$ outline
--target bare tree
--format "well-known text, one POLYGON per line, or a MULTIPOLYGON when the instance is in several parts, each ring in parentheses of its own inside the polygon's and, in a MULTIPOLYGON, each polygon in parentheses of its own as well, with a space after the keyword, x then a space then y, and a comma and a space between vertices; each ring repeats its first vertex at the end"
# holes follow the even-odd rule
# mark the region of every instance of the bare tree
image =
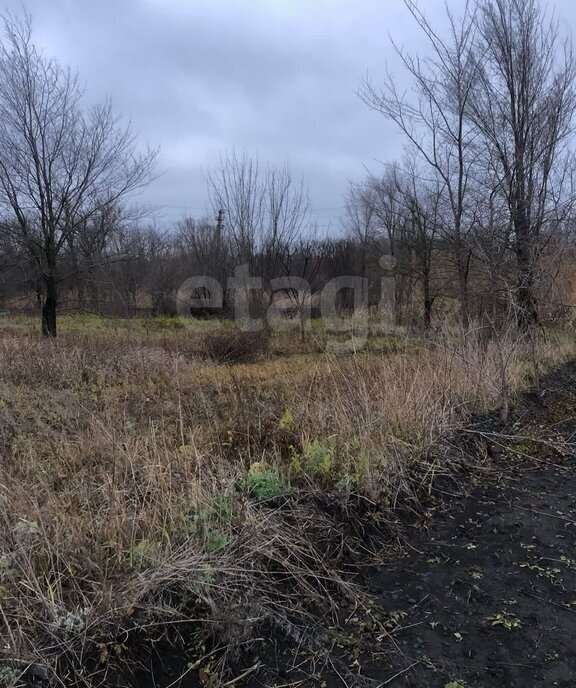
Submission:
POLYGON ((573 157, 568 147, 573 135, 576 109, 576 64, 570 42, 561 43, 557 23, 548 19, 536 0, 491 0, 481 4, 477 53, 477 85, 468 103, 468 110, 476 128, 483 136, 481 146, 490 156, 494 174, 498 177, 506 199, 513 232, 513 246, 517 267, 516 299, 519 325, 526 330, 538 322, 537 283, 538 262, 544 236, 553 235, 572 211, 574 197, 572 185, 573 157))
POLYGON ((474 158, 471 153, 475 134, 468 121, 469 101, 476 78, 476 62, 470 57, 475 35, 475 11, 472 2, 466 1, 462 16, 459 20, 447 9, 450 31, 449 41, 442 39, 413 0, 403 0, 432 49, 431 56, 422 59, 408 54, 394 43, 396 51, 415 86, 416 96, 414 100, 401 91, 390 73, 380 88, 365 79, 359 93, 367 105, 394 122, 407 137, 410 146, 440 179, 444 186, 452 221, 443 231, 450 242, 458 276, 462 326, 467 330, 470 318, 468 277, 471 253, 466 240, 471 225, 466 216, 467 197, 474 158))
MULTIPOLYGON (((300 338, 301 342, 305 341, 307 329, 311 315, 314 295, 318 292, 322 259, 323 244, 316 237, 316 228, 308 227, 306 231, 291 239, 278 254, 277 273, 272 282, 271 299, 276 294, 281 294, 287 298, 298 319, 300 338)), ((284 307, 282 315, 287 315, 284 307)))
POLYGON ((197 220, 193 218, 185 218, 178 223, 175 240, 183 278, 193 275, 207 275, 216 279, 221 285, 225 284, 231 260, 231 251, 230 242, 222 230, 223 218, 217 225, 207 219, 197 220))
POLYGON ((260 274, 266 281, 285 271, 287 255, 306 238, 313 239, 316 233, 311 221, 310 212, 310 202, 302 181, 296 182, 288 165, 280 167, 268 166, 264 181, 265 211, 260 252, 260 274))
POLYGON ((224 211, 225 231, 233 252, 233 259, 239 263, 252 265, 262 237, 265 215, 266 188, 262 181, 262 174, 258 161, 249 157, 245 154, 241 156, 234 153, 220 158, 220 163, 215 169, 208 172, 206 177, 211 203, 214 213, 224 211))
POLYGON ((89 306, 99 311, 100 307, 99 299, 100 285, 106 266, 119 258, 111 249, 112 238, 121 231, 132 220, 120 205, 103 205, 100 210, 89 216, 85 217, 77 232, 68 234, 66 244, 62 249, 61 265, 59 269, 59 280, 67 285, 68 289, 74 291, 79 307, 89 306))
MULTIPOLYGON (((212 205, 214 212, 223 211, 224 221, 223 232, 229 246, 231 256, 237 266, 247 265, 261 277, 265 283, 277 276, 285 274, 285 266, 291 259, 291 253, 310 228, 310 203, 302 182, 296 182, 288 166, 260 166, 257 160, 245 155, 239 157, 234 153, 221 159, 219 166, 206 176, 212 205)), ((271 299, 271 290, 266 290, 267 295, 271 299)), ((253 295, 252 290, 245 292, 253 295)))
POLYGON ((394 295, 394 320, 396 325, 403 325, 405 304, 410 300, 413 281, 412 258, 412 252, 409 239, 411 228, 406 211, 406 205, 399 181, 400 169, 396 162, 388 165, 384 175, 379 177, 371 175, 368 182, 375 193, 371 197, 375 203, 375 214, 379 232, 384 233, 383 252, 392 257, 392 272, 395 284, 394 295))
POLYGON ((412 268, 412 273, 420 283, 422 298, 423 325, 425 330, 431 329, 432 309, 436 296, 432 287, 433 255, 435 250, 439 229, 442 225, 441 208, 441 202, 443 190, 442 186, 439 182, 435 186, 423 184, 420 180, 416 168, 413 163, 404 173, 396 172, 396 182, 399 193, 404 205, 403 212, 409 230, 405 232, 404 241, 414 257, 412 268))
MULTIPOLYGON (((367 278, 369 258, 373 257, 377 260, 381 256, 375 255, 381 247, 381 243, 378 239, 378 219, 377 215, 378 201, 377 192, 373 185, 368 182, 367 184, 351 184, 346 198, 345 205, 344 227, 348 234, 359 245, 361 262, 359 275, 363 278, 367 278)), ((368 294, 362 294, 362 301, 368 303, 368 294)))
POLYGON ((19 246, 31 256, 43 284, 42 330, 45 335, 56 337, 60 256, 65 248, 86 226, 88 220, 109 207, 115 207, 132 192, 148 182, 156 155, 154 151, 137 153, 134 136, 129 126, 121 127, 108 102, 85 110, 82 106, 83 93, 76 76, 39 52, 32 40, 30 17, 16 18, 7 14, 4 18, 5 39, 0 48, 0 204, 5 218, 4 231, 10 232, 19 246))

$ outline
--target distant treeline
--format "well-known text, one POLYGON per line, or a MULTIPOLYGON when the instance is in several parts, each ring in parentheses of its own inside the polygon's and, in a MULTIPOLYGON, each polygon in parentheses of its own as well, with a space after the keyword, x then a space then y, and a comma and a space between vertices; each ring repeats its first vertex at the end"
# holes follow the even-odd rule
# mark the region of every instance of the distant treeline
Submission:
MULTIPOLYGON (((438 316, 452 315, 465 331, 481 323, 485 329, 513 321, 524 331, 536 329, 543 319, 569 316, 573 305, 574 231, 576 224, 576 158, 572 147, 576 110, 576 63, 570 42, 536 0, 468 0, 457 15, 446 9, 447 31, 435 30, 413 0, 404 1, 428 46, 422 59, 393 44, 406 73, 401 81, 390 74, 380 85, 366 79, 359 90, 363 102, 394 124, 405 140, 404 158, 351 186, 341 224, 327 237, 319 236, 304 184, 294 179, 289 167, 263 165, 248 155, 227 154, 206 176, 214 220, 183 219, 176 227, 149 226, 145 217, 129 209, 129 198, 152 178, 156 151, 139 152, 130 127, 121 128, 108 103, 85 110, 76 76, 34 48, 29 18, 5 17, 5 39, 0 48, 0 222, 1 306, 41 310, 43 334, 55 336, 57 311, 63 307, 125 316, 176 312, 175 293, 191 275, 209 275, 224 288, 224 315, 230 307, 228 280, 241 265, 264 281, 254 300, 264 306, 273 299, 273 280, 291 278, 282 289, 297 309, 314 302, 324 285, 337 276, 355 275, 369 280, 360 300, 368 309, 377 307, 381 280, 394 278, 393 312, 396 324, 430 328, 438 316)), ((350 309, 352 296, 344 289, 340 295, 341 307, 350 309)))

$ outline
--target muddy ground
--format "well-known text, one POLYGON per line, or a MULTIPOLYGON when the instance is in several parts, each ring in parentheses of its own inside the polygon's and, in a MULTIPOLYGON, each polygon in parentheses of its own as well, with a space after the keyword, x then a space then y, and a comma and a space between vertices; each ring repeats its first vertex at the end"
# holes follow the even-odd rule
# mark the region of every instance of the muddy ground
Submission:
POLYGON ((464 458, 458 476, 437 483, 434 494, 425 499, 420 517, 406 516, 391 535, 382 536, 380 559, 360 566, 356 561, 348 573, 365 593, 365 604, 352 608, 342 605, 340 619, 322 618, 299 642, 262 630, 262 640, 242 659, 234 678, 215 685, 192 671, 178 679, 182 658, 165 655, 138 686, 233 686, 237 688, 356 687, 441 688, 528 688, 534 686, 576 687, 576 365, 568 365, 544 380, 541 393, 526 396, 516 407, 513 422, 502 426, 496 415, 482 419, 454 438, 455 450, 464 458))

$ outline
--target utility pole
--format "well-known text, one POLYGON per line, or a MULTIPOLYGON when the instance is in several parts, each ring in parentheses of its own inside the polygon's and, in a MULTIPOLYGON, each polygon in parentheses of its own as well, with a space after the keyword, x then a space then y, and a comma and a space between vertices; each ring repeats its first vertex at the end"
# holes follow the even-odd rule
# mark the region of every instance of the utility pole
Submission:
MULTIPOLYGON (((224 223, 224 211, 221 207, 218 211, 216 219, 216 239, 217 261, 218 264, 217 269, 222 282, 224 277, 223 268, 223 251, 222 238, 224 223)), ((226 309, 226 292, 223 288, 222 294, 223 293, 222 307, 226 309)))
POLYGON ((216 227, 218 238, 220 238, 222 234, 222 232, 224 221, 224 210, 219 208, 216 220, 216 227))

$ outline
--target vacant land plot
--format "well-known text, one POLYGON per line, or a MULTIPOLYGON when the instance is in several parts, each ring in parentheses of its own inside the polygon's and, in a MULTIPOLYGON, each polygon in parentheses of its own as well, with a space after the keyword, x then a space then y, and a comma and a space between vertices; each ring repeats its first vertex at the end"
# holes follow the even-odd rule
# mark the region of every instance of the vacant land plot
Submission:
POLYGON ((367 566, 358 572, 366 596, 364 605, 350 610, 340 627, 327 630, 322 650, 306 653, 279 642, 268 643, 261 659, 266 668, 245 684, 252 687, 282 685, 282 677, 289 673, 295 685, 429 687, 474 688, 536 686, 573 686, 576 669, 573 641, 576 630, 575 600, 576 578, 576 454, 574 410, 576 370, 572 365, 545 380, 545 402, 527 398, 521 404, 521 418, 508 433, 489 417, 453 437, 455 445, 470 462, 481 460, 482 442, 488 442, 492 455, 467 474, 456 478, 449 489, 435 489, 423 519, 404 524, 395 535, 400 544, 395 557, 390 549, 377 565, 367 566), (470 491, 466 498, 457 498, 462 489, 470 491))
MULTIPOLYGON (((271 657, 258 639, 265 636, 322 660, 327 630, 366 616, 366 589, 358 573, 394 554, 382 548, 403 521, 426 522, 437 508, 428 503, 436 489, 456 475, 480 476, 451 447, 450 438, 476 415, 500 407, 504 390, 512 399, 534 381, 529 347, 520 341, 483 342, 447 331, 424 339, 374 330, 365 349, 339 356, 324 351, 329 328, 319 323, 303 345, 296 334, 246 336, 227 325, 217 333, 208 324, 164 319, 127 323, 93 318, 65 318, 58 341, 40 340, 26 319, 5 318, 0 333, 0 440, 3 456, 0 472, 0 604, 3 642, 1 678, 8 685, 31 679, 62 685, 133 685, 138 671, 148 672, 160 650, 165 656, 171 683, 184 673, 191 685, 225 685, 271 657)), ((559 365, 575 353, 571 337, 557 333, 542 339, 540 355, 543 369, 559 365)), ((447 551, 429 555, 440 562, 429 570, 445 571, 447 551)), ((544 566, 533 558, 547 553, 527 551, 521 565, 544 566)), ((492 613, 511 619, 514 609, 500 602, 492 613)), ((467 636, 460 619, 450 632, 467 636)), ((380 586, 384 592, 393 580, 384 573, 380 586)), ((538 569, 520 568, 520 576, 537 575, 538 569)), ((423 563, 407 563, 423 575, 423 563)), ((364 670, 358 650, 356 673, 364 670)), ((427 611, 415 596, 419 614, 427 611)))

